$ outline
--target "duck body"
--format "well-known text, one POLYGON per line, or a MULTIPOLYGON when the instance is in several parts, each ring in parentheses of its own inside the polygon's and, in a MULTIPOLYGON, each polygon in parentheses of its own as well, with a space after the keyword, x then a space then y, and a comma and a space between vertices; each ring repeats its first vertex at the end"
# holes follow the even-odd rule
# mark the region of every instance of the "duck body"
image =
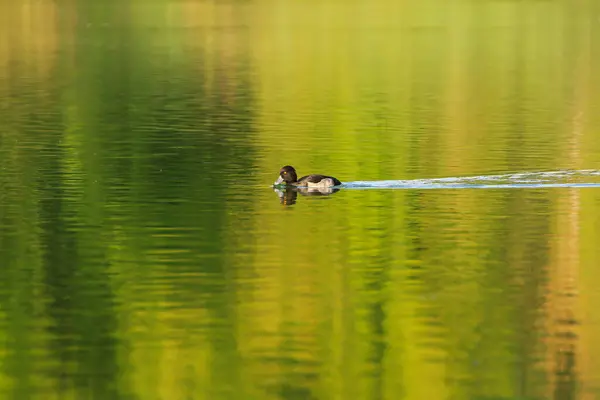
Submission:
POLYGON ((304 176, 298 179, 295 169, 291 166, 288 165, 281 168, 279 179, 273 184, 277 185, 294 186, 298 187, 321 188, 337 186, 343 183, 336 178, 331 176, 317 174, 313 174, 304 176))
POLYGON ((341 185, 341 182, 336 178, 331 176, 316 174, 312 174, 299 178, 297 182, 292 183, 293 186, 312 187, 329 187, 334 186, 341 185))

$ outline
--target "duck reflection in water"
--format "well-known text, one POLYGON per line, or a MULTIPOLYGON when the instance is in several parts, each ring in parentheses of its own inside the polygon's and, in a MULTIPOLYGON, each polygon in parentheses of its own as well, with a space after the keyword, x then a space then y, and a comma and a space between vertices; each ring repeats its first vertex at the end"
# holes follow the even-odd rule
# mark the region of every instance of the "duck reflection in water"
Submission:
POLYGON ((282 188, 274 188, 274 191, 279 195, 280 203, 287 206, 295 204, 299 192, 302 196, 320 196, 318 197, 328 196, 337 192, 341 189, 338 188, 328 187, 286 187, 282 188))

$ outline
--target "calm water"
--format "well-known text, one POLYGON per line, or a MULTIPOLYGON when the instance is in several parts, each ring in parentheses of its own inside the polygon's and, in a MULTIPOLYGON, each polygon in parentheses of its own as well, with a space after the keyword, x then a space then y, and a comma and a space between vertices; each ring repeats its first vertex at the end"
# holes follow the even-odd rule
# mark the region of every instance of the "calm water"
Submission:
POLYGON ((239 2, 149 1, 62 2, 25 0, 0 4, 0 217, 0 397, 4 399, 411 399, 595 399, 600 397, 600 176, 600 4, 596 1, 404 1, 239 2), (329 196, 279 195, 270 186, 284 164, 293 164, 301 173, 327 173, 352 184, 329 196))

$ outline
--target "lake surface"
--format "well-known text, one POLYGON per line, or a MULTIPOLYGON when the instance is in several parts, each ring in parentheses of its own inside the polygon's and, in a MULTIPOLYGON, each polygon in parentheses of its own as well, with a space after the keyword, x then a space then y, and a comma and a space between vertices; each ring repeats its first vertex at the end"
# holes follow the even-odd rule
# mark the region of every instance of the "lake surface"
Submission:
POLYGON ((595 399, 600 397, 600 76, 600 3, 596 1, 397 1, 245 2, 142 1, 64 2, 25 0, 0 4, 0 263, 0 397, 4 399, 343 399, 595 399), (327 197, 275 192, 271 186, 286 163, 295 166, 300 174, 329 173, 346 183, 345 187, 327 197))

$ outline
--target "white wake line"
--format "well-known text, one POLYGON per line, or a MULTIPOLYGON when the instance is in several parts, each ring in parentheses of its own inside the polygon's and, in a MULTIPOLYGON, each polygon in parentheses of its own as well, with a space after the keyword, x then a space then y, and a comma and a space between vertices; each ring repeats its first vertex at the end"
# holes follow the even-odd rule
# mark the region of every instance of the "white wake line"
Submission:
POLYGON ((346 189, 435 189, 498 188, 591 188, 600 187, 600 170, 562 170, 558 171, 528 172, 494 175, 424 179, 404 180, 360 181, 342 183, 342 187, 346 189))
POLYGON ((558 183, 554 184, 550 183, 546 184, 542 183, 538 184, 529 184, 525 183, 521 184, 451 184, 447 185, 439 184, 409 184, 381 186, 354 185, 354 182, 349 182, 350 186, 342 185, 341 187, 345 189, 354 190, 379 189, 491 189, 528 188, 600 188, 600 183, 558 183))

